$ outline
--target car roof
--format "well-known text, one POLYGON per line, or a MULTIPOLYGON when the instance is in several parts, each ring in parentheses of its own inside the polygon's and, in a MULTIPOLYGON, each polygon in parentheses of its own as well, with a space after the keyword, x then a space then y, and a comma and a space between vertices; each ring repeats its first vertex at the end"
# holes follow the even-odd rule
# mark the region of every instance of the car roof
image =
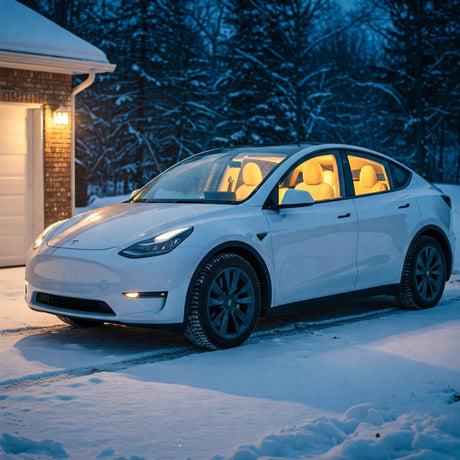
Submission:
POLYGON ((376 156, 396 164, 414 173, 408 166, 389 156, 374 150, 359 146, 348 144, 320 142, 300 142, 297 143, 263 144, 254 145, 253 144, 230 147, 218 148, 199 153, 197 155, 205 155, 215 153, 236 152, 274 154, 280 154, 292 156, 299 152, 306 153, 304 154, 319 152, 323 150, 348 150, 376 156))
POLYGON ((306 148, 316 146, 322 144, 312 143, 289 143, 285 144, 280 144, 240 145, 234 147, 230 147, 218 148, 203 152, 201 154, 223 153, 231 151, 236 152, 259 153, 284 154, 292 155, 306 148))

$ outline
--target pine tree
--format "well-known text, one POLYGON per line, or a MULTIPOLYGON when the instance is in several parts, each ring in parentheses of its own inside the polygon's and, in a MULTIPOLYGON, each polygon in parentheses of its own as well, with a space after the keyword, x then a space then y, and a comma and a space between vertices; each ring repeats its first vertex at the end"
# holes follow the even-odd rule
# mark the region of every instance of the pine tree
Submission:
MULTIPOLYGON (((381 150, 381 137, 377 135, 381 130, 379 113, 376 109, 379 105, 379 98, 383 95, 374 86, 367 83, 372 79, 372 71, 378 63, 378 57, 373 43, 369 41, 367 29, 361 27, 361 22, 357 21, 355 27, 346 28, 337 33, 321 44, 317 53, 318 67, 328 68, 325 78, 327 78, 329 95, 322 107, 324 115, 317 123, 316 130, 322 139, 349 144, 362 145, 381 150)), ((339 16, 331 23, 331 31, 339 29, 345 23, 353 23, 353 19, 339 16)), ((358 12, 360 17, 365 16, 365 12, 358 12)))
MULTIPOLYGON (((93 86, 103 93, 87 92, 88 97, 94 97, 112 104, 111 116, 106 120, 111 131, 107 133, 104 160, 97 159, 99 172, 105 163, 105 176, 112 176, 114 183, 122 181, 125 191, 138 187, 173 163, 199 150, 208 128, 206 121, 213 116, 201 105, 205 86, 200 51, 200 39, 198 31, 193 28, 188 16, 188 2, 183 0, 172 3, 162 0, 143 1, 131 0, 122 3, 119 9, 114 11, 115 17, 108 35, 114 37, 114 43, 106 42, 112 51, 111 58, 117 65, 116 73, 104 78, 105 89, 93 86)), ((87 119, 86 125, 92 121, 87 119)))
POLYGON ((228 50, 231 73, 228 84, 225 88, 226 98, 226 122, 223 129, 231 144, 237 144, 271 142, 275 141, 278 122, 276 114, 280 103, 276 98, 276 92, 270 78, 276 70, 269 50, 273 47, 271 25, 263 11, 271 11, 272 2, 266 2, 261 13, 261 4, 249 0, 236 0, 228 4, 228 11, 227 22, 230 28, 229 46, 228 50))
POLYGON ((235 0, 230 3, 229 23, 233 32, 230 41, 231 84, 228 90, 228 126, 232 129, 231 138, 235 143, 248 142, 296 142, 304 140, 325 140, 331 131, 327 111, 336 109, 334 102, 340 93, 340 88, 346 85, 345 80, 338 80, 334 64, 324 52, 330 49, 325 45, 351 26, 354 21, 330 27, 332 12, 330 2, 326 0, 299 0, 287 1, 235 0))
POLYGON ((446 132, 451 130, 458 131, 458 127, 452 126, 451 118, 458 119, 458 102, 459 80, 459 30, 458 19, 460 12, 460 2, 456 0, 449 1, 431 0, 385 0, 382 4, 389 16, 391 25, 387 32, 388 41, 386 48, 387 57, 385 83, 391 85, 397 97, 387 100, 388 117, 392 128, 395 132, 401 131, 399 127, 403 127, 403 145, 399 146, 405 151, 407 158, 418 171, 430 179, 440 180, 443 166, 439 161, 439 143, 442 147, 441 153, 445 150, 447 141, 446 132))

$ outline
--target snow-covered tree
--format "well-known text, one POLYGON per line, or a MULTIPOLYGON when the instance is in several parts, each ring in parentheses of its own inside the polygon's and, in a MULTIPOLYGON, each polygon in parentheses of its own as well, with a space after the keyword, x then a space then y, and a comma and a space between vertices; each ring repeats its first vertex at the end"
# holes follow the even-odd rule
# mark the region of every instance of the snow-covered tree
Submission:
MULTIPOLYGON (((76 0, 21 0, 26 4, 103 50, 117 67, 115 73, 98 75, 96 82, 78 96, 76 154, 79 170, 101 194, 126 193, 138 187, 171 164, 193 153, 216 146, 249 143, 294 142, 306 140, 335 141, 365 145, 397 157, 432 179, 458 181, 460 172, 460 53, 459 0, 383 0, 357 3, 345 12, 338 0, 76 0)), ((76 76, 75 85, 84 77, 76 76)))
POLYGON ((230 46, 231 80, 227 93, 229 114, 227 122, 232 142, 274 142, 303 140, 312 136, 315 119, 321 110, 321 103, 328 97, 323 85, 325 68, 315 68, 313 56, 317 42, 321 40, 321 20, 327 12, 327 0, 298 0, 288 1, 234 0, 229 2, 229 11, 228 22, 231 28, 230 46))
POLYGON ((227 89, 228 105, 227 125, 234 143, 249 142, 296 142, 304 140, 333 140, 353 138, 357 131, 345 123, 347 117, 359 116, 356 109, 349 113, 349 109, 354 107, 351 91, 357 92, 351 78, 346 78, 349 72, 356 74, 359 66, 369 65, 367 48, 362 45, 363 39, 353 27, 360 23, 364 13, 360 10, 344 16, 331 0, 300 0, 288 1, 234 0, 229 2, 229 23, 231 27, 230 47, 231 83, 227 89))
POLYGON ((202 132, 202 138, 200 144, 201 150, 228 144, 228 140, 225 136, 222 128, 226 120, 225 90, 230 74, 230 65, 228 61, 227 45, 228 31, 224 20, 227 10, 225 0, 202 0, 193 4, 189 9, 191 23, 200 36, 200 53, 203 79, 201 80, 204 85, 197 94, 197 109, 201 109, 203 115, 202 119, 206 121, 206 132, 202 132))
MULTIPOLYGON (((123 183, 125 191, 142 185, 153 176, 171 164, 201 149, 209 131, 209 120, 214 120, 214 113, 210 112, 206 103, 207 93, 206 65, 203 61, 203 50, 202 37, 196 25, 189 17, 189 2, 183 0, 172 3, 164 0, 141 1, 131 0, 122 2, 114 11, 115 17, 105 43, 107 48, 111 49, 110 59, 117 64, 117 72, 102 79, 105 88, 95 85, 85 94, 89 98, 103 99, 112 104, 109 120, 100 115, 93 118, 104 121, 98 125, 103 129, 106 120, 111 131, 106 133, 106 146, 103 160, 92 158, 92 164, 96 159, 98 166, 97 171, 102 171, 103 165, 112 172, 104 175, 111 177, 114 181, 123 183)), ((84 123, 88 131, 96 131, 89 124, 93 121, 87 119, 84 123)))
POLYGON ((458 44, 460 40, 460 28, 458 20, 460 13, 460 0, 382 0, 379 5, 389 17, 390 23, 386 30, 386 61, 383 70, 385 74, 384 82, 394 91, 392 97, 388 98, 384 107, 387 112, 389 127, 394 133, 400 133, 399 148, 404 151, 406 158, 417 170, 431 179, 441 180, 444 158, 447 151, 458 150, 459 121, 460 51, 458 44))

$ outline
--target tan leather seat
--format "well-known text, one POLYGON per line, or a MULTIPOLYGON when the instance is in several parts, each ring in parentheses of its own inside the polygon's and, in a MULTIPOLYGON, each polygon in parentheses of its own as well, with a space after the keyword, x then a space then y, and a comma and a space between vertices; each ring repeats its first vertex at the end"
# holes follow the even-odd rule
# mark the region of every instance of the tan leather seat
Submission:
POLYGON ((365 165, 360 172, 359 181, 354 182, 355 194, 358 195, 368 194, 372 193, 376 193, 387 190, 386 185, 378 181, 377 175, 375 170, 373 166, 369 165, 365 165))
POLYGON ((334 191, 332 186, 324 182, 322 169, 319 163, 315 161, 307 161, 303 168, 303 182, 294 187, 299 190, 308 191, 315 201, 325 200, 334 198, 334 191))
POLYGON ((262 175, 261 171, 259 167, 256 163, 252 162, 248 162, 243 166, 242 173, 242 179, 243 183, 236 191, 236 199, 239 201, 243 200, 250 195, 255 188, 261 183, 262 179, 262 175))
POLYGON ((323 178, 324 182, 332 186, 334 193, 334 197, 338 196, 337 195, 336 186, 336 178, 334 172, 330 170, 324 170, 323 173, 323 178))

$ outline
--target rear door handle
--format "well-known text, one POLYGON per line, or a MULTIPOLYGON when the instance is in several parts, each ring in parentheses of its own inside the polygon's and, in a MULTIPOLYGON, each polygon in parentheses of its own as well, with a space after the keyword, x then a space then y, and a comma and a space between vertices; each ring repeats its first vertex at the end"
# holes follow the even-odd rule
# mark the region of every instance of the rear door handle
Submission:
POLYGON ((408 203, 404 204, 406 205, 402 205, 397 208, 401 209, 407 208, 411 205, 408 203))
POLYGON ((351 214, 349 213, 345 213, 347 214, 341 215, 338 216, 339 219, 344 218, 346 218, 350 217, 351 214))

